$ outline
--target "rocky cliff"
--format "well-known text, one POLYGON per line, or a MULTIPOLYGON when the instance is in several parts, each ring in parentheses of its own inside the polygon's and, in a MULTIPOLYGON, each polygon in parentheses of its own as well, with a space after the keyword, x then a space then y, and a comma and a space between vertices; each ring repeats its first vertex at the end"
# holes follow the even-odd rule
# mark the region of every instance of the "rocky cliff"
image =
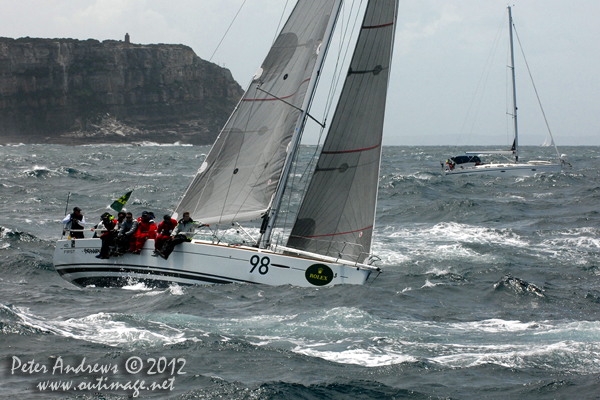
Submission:
POLYGON ((213 141, 243 92, 228 70, 201 59, 189 47, 181 45, 139 45, 117 41, 78 40, 66 39, 0 38, 0 142, 47 143, 73 144, 142 141, 148 140, 169 143, 209 144, 213 141))

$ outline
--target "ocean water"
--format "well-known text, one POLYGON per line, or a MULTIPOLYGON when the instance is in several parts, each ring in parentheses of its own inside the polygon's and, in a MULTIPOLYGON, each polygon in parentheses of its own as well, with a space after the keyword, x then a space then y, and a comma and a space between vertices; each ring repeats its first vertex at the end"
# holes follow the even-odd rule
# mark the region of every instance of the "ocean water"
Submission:
MULTIPOLYGON (((113 200, 137 186, 127 208, 135 214, 151 209, 158 217, 174 206, 207 152, 209 147, 140 145, 132 146, 57 146, 25 145, 0 147, 0 307, 0 398, 126 399, 131 397, 165 399, 515 399, 600 399, 600 147, 561 147, 573 167, 561 173, 527 178, 443 177, 439 163, 455 153, 451 147, 384 147, 374 248, 384 273, 364 286, 339 286, 323 288, 273 287, 250 285, 180 286, 158 289, 134 283, 124 288, 78 288, 60 278, 51 264, 55 241, 60 237, 68 192, 69 208, 81 206, 89 224, 95 221, 113 200), (72 386, 48 386, 58 382, 72 386)), ((548 148, 524 147, 523 156, 533 159, 553 154, 548 148)), ((316 148, 303 147, 300 162, 307 163, 316 148)), ((302 164, 295 173, 298 187, 302 186, 302 164)), ((293 192, 289 204, 297 207, 298 195, 293 192)))

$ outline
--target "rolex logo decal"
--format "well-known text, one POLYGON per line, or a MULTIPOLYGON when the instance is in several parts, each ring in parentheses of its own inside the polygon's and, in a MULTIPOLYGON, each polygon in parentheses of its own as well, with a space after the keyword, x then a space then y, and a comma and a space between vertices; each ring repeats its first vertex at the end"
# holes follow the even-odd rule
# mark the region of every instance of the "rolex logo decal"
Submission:
POLYGON ((326 265, 322 264, 313 264, 306 269, 305 276, 308 282, 314 285, 319 286, 323 286, 329 284, 333 279, 334 275, 332 269, 326 265))

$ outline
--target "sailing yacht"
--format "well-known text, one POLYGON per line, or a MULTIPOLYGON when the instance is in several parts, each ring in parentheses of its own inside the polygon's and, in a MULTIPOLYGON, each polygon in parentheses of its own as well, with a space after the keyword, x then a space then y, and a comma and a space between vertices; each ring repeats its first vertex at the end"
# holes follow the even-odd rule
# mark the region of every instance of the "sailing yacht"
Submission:
POLYGON ((157 287, 172 284, 252 283, 314 287, 341 284, 362 284, 382 271, 374 263, 377 257, 371 254, 380 164, 384 114, 399 0, 370 0, 366 6, 356 45, 332 121, 310 183, 287 242, 282 244, 273 239, 288 179, 306 122, 325 58, 342 5, 342 0, 299 0, 245 93, 233 112, 176 208, 174 218, 189 210, 193 219, 215 227, 263 220, 255 245, 226 243, 216 236, 209 240, 200 239, 178 245, 167 260, 151 256, 155 242, 149 239, 139 255, 129 253, 108 259, 95 258, 101 247, 100 239, 58 240, 54 256, 55 269, 64 279, 80 286, 121 286, 141 281, 157 287))
POLYGON ((556 146, 553 140, 554 139, 549 140, 549 137, 546 137, 545 141, 539 146, 544 147, 556 146))
POLYGON ((531 160, 526 163, 520 163, 519 138, 518 132, 516 90, 513 33, 514 27, 511 8, 509 5, 508 10, 511 69, 513 106, 512 113, 514 128, 514 140, 510 149, 505 151, 467 151, 464 155, 452 157, 441 163, 443 173, 446 175, 474 175, 481 174, 497 176, 531 176, 541 173, 554 173, 561 172, 562 168, 565 164, 564 158, 560 155, 549 130, 549 134, 552 139, 552 143, 557 151, 558 162, 545 161, 539 160, 531 160), (482 156, 495 156, 511 156, 515 161, 484 163, 481 159, 482 156))

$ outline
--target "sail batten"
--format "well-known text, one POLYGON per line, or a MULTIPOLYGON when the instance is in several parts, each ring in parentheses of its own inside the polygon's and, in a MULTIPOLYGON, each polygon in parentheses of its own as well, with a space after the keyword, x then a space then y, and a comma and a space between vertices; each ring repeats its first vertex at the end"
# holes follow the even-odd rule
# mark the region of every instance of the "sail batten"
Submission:
POLYGON ((190 211, 195 220, 225 223, 255 219, 268 209, 278 185, 291 138, 302 113, 301 108, 305 100, 323 37, 332 17, 335 0, 302 0, 298 2, 245 93, 219 135, 203 164, 174 211, 180 215, 185 211, 190 211))
POLYGON ((382 142, 383 124, 398 4, 398 0, 370 0, 367 6, 355 50, 345 80, 341 95, 311 181, 297 215, 287 246, 301 250, 362 263, 370 253, 373 234, 382 142))
POLYGON ((376 149, 381 146, 381 143, 377 143, 379 144, 370 147, 359 149, 342 150, 338 151, 323 151, 322 154, 339 154, 346 153, 359 152, 371 150, 376 149))
MULTIPOLYGON (((307 236, 297 236, 297 237, 302 238, 313 238, 324 237, 342 235, 353 233, 360 232, 373 228, 373 225, 367 227, 349 232, 340 232, 336 233, 319 235, 307 236)), ((292 238, 292 236, 296 237, 296 236, 292 235, 291 236, 292 238)))

